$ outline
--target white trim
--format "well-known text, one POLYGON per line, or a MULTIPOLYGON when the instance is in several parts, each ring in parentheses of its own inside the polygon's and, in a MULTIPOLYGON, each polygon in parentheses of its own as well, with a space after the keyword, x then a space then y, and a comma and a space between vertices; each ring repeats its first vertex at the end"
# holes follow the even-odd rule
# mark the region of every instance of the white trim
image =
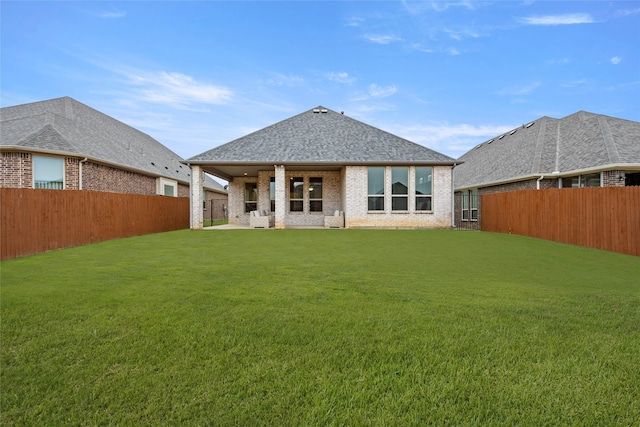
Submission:
POLYGON ((158 177, 156 182, 157 182, 156 194, 165 196, 163 195, 165 195, 164 189, 165 191, 165 186, 169 186, 173 187, 173 193, 174 193, 172 197, 178 197, 178 184, 176 180, 173 180, 162 177, 158 177))

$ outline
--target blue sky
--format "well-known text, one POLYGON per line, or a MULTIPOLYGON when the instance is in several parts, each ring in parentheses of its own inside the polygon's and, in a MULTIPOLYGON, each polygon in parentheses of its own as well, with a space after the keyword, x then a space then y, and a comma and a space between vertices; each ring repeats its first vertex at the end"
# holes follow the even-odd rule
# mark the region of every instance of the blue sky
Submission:
POLYGON ((581 110, 640 121, 640 1, 246 1, 38 2, 0 1, 1 27, 1 103, 3 107, 64 96, 71 97, 147 133, 183 157, 189 157, 320 105, 344 114, 456 158, 479 143, 544 115, 559 118, 581 110))

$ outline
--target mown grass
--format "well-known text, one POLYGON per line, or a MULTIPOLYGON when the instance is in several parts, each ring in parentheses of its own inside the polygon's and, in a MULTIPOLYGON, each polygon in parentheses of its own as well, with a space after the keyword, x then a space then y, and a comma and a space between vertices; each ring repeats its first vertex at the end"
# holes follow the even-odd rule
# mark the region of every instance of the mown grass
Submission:
POLYGON ((637 425, 640 418, 640 258, 514 236, 472 232, 376 230, 255 230, 191 231, 185 230, 88 245, 1 263, 1 413, 3 425, 621 425, 637 425))

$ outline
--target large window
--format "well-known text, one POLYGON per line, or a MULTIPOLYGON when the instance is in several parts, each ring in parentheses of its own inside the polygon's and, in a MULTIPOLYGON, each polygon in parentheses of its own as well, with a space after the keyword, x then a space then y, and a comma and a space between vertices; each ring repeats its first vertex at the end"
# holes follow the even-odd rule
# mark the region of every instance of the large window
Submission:
POLYGON ((290 212, 303 212, 304 185, 304 181, 302 177, 294 177, 290 179, 290 192, 289 196, 290 202, 290 212))
POLYGON ((408 167, 392 167, 392 211, 408 211, 408 167))
POLYGON ((432 211, 432 167, 415 167, 415 207, 416 211, 432 211))
POLYGON ((33 164, 34 188, 39 189, 64 189, 64 162, 63 158, 37 156, 33 156, 33 164))
POLYGON ((323 212, 323 194, 322 177, 310 177, 309 180, 309 202, 310 212, 323 212))
POLYGON ((270 206, 271 212, 275 212, 275 201, 276 197, 275 182, 275 177, 271 177, 270 180, 270 206))
POLYGON ((258 193, 257 188, 257 183, 245 183, 245 212, 249 212, 257 210, 258 193))
POLYGON ((478 198, 477 189, 473 189, 471 190, 467 190, 462 192, 462 220, 467 221, 478 221, 478 198))
POLYGON ((600 173, 595 173, 593 174, 581 175, 562 179, 562 187, 565 188, 592 187, 601 187, 601 180, 600 173))
POLYGON ((385 167, 370 167, 368 170, 368 211, 384 211, 385 178, 384 180, 385 171, 385 167))
POLYGON ((173 180, 166 179, 166 178, 161 177, 157 179, 157 194, 166 196, 175 197, 177 196, 177 182, 173 180))

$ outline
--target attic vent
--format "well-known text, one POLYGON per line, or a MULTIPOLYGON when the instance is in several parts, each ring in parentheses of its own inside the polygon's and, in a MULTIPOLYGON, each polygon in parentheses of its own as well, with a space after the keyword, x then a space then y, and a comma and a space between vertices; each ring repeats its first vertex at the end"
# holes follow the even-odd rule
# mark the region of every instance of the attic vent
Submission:
POLYGON ((320 113, 320 109, 313 109, 313 113, 315 114, 320 113))
POLYGON ((492 139, 488 141, 487 144, 491 144, 495 139, 492 139))
POLYGON ((151 162, 151 165, 155 166, 155 163, 153 162, 151 162))
POLYGON ((326 113, 329 111, 326 109, 321 109, 320 112, 322 113, 326 113))
POLYGON ((509 134, 512 135, 516 133, 517 131, 517 129, 512 130, 509 134))
POLYGON ((528 128, 534 125, 535 123, 536 122, 531 122, 524 126, 526 128, 528 128))
POLYGON ((476 149, 480 148, 483 144, 479 144, 474 148, 476 149))
POLYGON ((497 139, 503 139, 504 138, 506 134, 504 134, 502 135, 497 139))

